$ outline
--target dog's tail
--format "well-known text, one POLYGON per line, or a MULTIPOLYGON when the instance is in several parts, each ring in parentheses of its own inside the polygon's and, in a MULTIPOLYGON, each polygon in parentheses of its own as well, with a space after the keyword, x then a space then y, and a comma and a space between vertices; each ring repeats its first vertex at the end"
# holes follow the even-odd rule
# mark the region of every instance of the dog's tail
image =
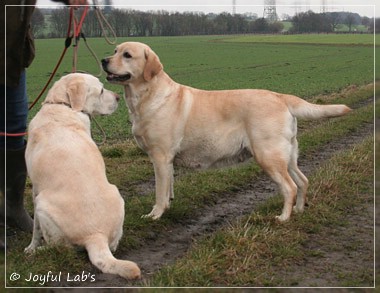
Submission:
POLYGON ((302 99, 295 96, 289 95, 282 95, 287 105, 289 110, 293 116, 303 119, 309 119, 313 120, 322 118, 335 117, 344 115, 351 111, 351 109, 345 105, 319 105, 310 103, 302 99))
POLYGON ((92 236, 86 242, 85 246, 89 256, 91 263, 94 265, 104 273, 117 274, 124 278, 129 279, 137 279, 141 277, 141 272, 138 266, 134 262, 125 260, 120 260, 115 258, 111 252, 109 246, 106 236, 101 234, 97 234, 92 236))

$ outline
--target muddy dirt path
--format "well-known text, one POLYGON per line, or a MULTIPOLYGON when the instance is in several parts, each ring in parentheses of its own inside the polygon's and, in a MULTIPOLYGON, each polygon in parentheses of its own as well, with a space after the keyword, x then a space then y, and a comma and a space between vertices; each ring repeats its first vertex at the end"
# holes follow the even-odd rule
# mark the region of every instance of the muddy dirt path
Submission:
MULTIPOLYGON (((152 232, 150 239, 146 240, 143 246, 137 249, 130 251, 120 258, 135 261, 141 268, 143 277, 143 281, 147 279, 163 266, 173 263, 178 258, 184 255, 191 245, 194 239, 198 239, 234 221, 240 217, 249 214, 261 203, 277 193, 277 186, 263 173, 259 178, 252 182, 243 189, 233 193, 227 193, 220 196, 214 205, 207 206, 198 211, 194 211, 194 215, 193 219, 184 221, 178 224, 168 227, 167 231, 156 233, 152 232)), ((300 155, 299 160, 299 165, 304 174, 308 177, 325 161, 332 157, 332 155, 338 151, 351 148, 354 144, 360 143, 366 137, 373 133, 374 129, 374 124, 366 123, 362 125, 359 131, 353 132, 343 138, 332 141, 315 151, 300 155)), ((102 287, 112 287, 141 286, 141 283, 126 282, 121 278, 117 276, 106 274, 96 273, 96 283, 92 283, 91 286, 102 287)))

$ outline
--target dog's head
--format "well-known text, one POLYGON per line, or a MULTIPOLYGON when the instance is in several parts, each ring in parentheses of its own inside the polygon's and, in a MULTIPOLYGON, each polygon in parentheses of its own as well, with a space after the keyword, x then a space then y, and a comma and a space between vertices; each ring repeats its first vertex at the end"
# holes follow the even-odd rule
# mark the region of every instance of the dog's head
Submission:
POLYGON ((71 107, 74 111, 83 112, 91 115, 96 114, 106 115, 112 113, 117 109, 119 97, 117 94, 104 88, 102 83, 95 77, 89 74, 77 73, 71 73, 58 80, 49 91, 44 103, 53 104, 65 104, 71 107))
POLYGON ((163 67, 157 55, 152 51, 150 47, 142 43, 136 42, 126 42, 117 46, 115 50, 115 54, 102 60, 102 65, 104 70, 107 74, 107 80, 110 82, 124 85, 136 81, 144 81, 148 82, 163 70, 163 67))

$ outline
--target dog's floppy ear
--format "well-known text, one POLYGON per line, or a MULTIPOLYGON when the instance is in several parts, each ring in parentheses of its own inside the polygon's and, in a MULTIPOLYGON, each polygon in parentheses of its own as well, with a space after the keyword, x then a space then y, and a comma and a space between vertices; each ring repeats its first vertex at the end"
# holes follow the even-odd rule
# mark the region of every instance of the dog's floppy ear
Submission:
POLYGON ((160 61, 158 56, 150 49, 145 49, 145 54, 146 62, 143 74, 146 81, 149 81, 163 69, 163 67, 160 61))
POLYGON ((67 93, 71 107, 74 111, 78 111, 78 112, 83 110, 86 100, 87 93, 88 89, 88 87, 84 79, 80 78, 73 80, 68 84, 67 89, 67 93))

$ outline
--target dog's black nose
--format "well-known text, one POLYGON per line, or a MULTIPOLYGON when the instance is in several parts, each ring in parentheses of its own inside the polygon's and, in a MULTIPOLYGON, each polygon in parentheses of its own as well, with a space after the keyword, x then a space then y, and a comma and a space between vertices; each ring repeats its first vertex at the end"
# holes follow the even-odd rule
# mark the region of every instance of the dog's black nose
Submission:
POLYGON ((107 65, 108 65, 109 61, 108 59, 102 59, 101 61, 103 69, 106 69, 107 65))

